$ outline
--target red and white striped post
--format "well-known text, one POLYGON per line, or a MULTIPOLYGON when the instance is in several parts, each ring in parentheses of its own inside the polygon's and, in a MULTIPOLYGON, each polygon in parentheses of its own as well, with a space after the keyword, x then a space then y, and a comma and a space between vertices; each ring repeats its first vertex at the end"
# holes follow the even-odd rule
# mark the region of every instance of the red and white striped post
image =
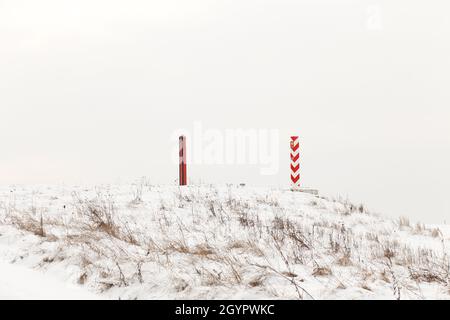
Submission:
POLYGON ((290 149, 291 147, 291 176, 292 190, 296 190, 300 189, 300 152, 299 137, 297 136, 291 136, 290 149))
POLYGON ((187 170, 186 143, 186 137, 184 136, 180 136, 179 139, 179 183, 182 187, 183 186, 187 185, 187 170))

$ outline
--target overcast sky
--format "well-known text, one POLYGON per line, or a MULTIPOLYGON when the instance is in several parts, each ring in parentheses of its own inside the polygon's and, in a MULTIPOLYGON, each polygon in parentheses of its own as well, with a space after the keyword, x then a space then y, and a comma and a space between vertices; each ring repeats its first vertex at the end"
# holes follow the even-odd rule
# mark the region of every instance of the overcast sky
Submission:
POLYGON ((237 128, 278 129, 280 136, 280 173, 264 177, 255 166, 196 166, 190 169, 191 178, 207 182, 244 182, 261 185, 288 185, 288 137, 295 133, 301 136, 303 183, 331 196, 340 195, 365 203, 374 211, 393 216, 403 215, 426 222, 450 222, 450 3, 446 0, 423 1, 329 0, 162 0, 116 0, 0 0, 0 184, 45 183, 107 183, 147 176, 156 183, 172 183, 177 177, 176 165, 171 162, 173 132, 181 128, 192 130, 195 121, 201 121, 203 127, 220 130, 237 128))

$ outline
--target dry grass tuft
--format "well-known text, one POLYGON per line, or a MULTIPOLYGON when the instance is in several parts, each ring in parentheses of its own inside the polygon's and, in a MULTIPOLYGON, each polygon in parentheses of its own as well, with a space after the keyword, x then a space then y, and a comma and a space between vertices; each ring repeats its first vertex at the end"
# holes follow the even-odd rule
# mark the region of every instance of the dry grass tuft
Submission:
POLYGON ((412 279, 419 282, 433 283, 433 282, 442 284, 446 285, 448 280, 448 273, 438 272, 440 271, 429 269, 417 269, 409 268, 411 280, 412 279))
POLYGON ((348 253, 345 253, 340 257, 336 260, 337 265, 341 266, 345 266, 345 267, 353 265, 353 262, 352 262, 350 253, 346 252, 348 253))
POLYGON ((10 217, 11 221, 12 224, 17 228, 31 233, 37 236, 42 237, 46 237, 46 233, 44 227, 44 222, 42 214, 38 219, 37 219, 32 216, 33 215, 27 214, 18 214, 20 215, 15 215, 10 217))
POLYGON ((410 228, 411 226, 409 218, 403 216, 399 218, 398 223, 399 227, 402 228, 410 228))
POLYGON ((332 275, 332 270, 330 268, 326 267, 316 267, 313 272, 312 275, 315 276, 328 276, 332 275))

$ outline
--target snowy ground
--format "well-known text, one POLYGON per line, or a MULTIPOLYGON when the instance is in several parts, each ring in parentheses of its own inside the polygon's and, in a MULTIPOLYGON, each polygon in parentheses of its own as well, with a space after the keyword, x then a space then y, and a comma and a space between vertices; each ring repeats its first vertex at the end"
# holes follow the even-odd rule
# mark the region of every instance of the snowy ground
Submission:
POLYGON ((365 207, 342 199, 331 199, 287 190, 233 186, 153 186, 143 182, 133 185, 90 187, 46 186, 17 186, 0 188, 0 298, 41 299, 327 299, 450 299, 449 226, 428 226, 412 223, 405 219, 396 221, 370 214, 365 207))
POLYGON ((56 279, 51 275, 42 273, 23 266, 0 262, 0 300, 7 300, 12 299, 16 300, 21 299, 44 300, 73 300, 100 299, 100 297, 72 284, 56 279))

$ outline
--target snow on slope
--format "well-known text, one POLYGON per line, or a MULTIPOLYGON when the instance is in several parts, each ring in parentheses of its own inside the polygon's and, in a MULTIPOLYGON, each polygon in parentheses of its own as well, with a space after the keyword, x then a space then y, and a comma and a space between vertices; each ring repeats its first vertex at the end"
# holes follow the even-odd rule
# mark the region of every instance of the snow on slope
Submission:
POLYGON ((71 297, 127 299, 370 299, 450 299, 450 267, 448 242, 450 235, 448 226, 413 225, 406 219, 395 221, 371 214, 362 206, 353 205, 349 201, 278 189, 206 185, 185 187, 152 185, 140 183, 136 185, 91 187, 43 186, 20 186, 0 188, 0 287, 0 296, 24 298, 37 298, 42 283, 48 281, 52 293, 43 293, 42 298, 53 298, 53 292, 61 292, 61 297, 71 297), (24 268, 35 269, 28 273, 24 268))
POLYGON ((9 264, 10 263, 0 262, 0 300, 26 300, 30 299, 35 300, 86 300, 101 299, 94 294, 68 283, 56 279, 50 275, 46 274, 21 266, 9 264))

